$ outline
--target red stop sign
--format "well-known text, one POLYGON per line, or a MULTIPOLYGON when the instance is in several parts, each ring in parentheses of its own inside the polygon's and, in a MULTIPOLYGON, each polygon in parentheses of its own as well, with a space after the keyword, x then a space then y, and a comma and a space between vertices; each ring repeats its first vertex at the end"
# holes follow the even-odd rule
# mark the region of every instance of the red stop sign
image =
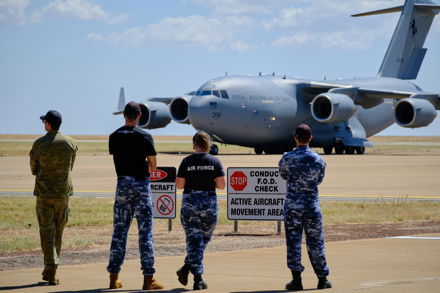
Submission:
POLYGON ((236 191, 242 191, 247 185, 247 176, 241 171, 236 171, 231 175, 230 180, 230 184, 232 188, 236 191))

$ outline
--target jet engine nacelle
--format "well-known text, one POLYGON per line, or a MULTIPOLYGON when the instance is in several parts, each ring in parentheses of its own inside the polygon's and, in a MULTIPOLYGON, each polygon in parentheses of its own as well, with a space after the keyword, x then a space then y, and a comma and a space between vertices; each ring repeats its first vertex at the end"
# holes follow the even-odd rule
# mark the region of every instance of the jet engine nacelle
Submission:
POLYGON ((350 97, 344 94, 332 93, 322 93, 314 98, 311 104, 311 111, 313 118, 319 122, 326 123, 334 123, 348 120, 356 111, 356 106, 353 101, 350 97))
POLYGON ((178 97, 172 100, 169 107, 172 119, 178 123, 182 123, 189 124, 189 120, 188 111, 189 103, 192 97, 193 96, 184 96, 182 97, 178 97))
POLYGON ((402 99, 396 103, 394 110, 395 121, 399 125, 403 127, 411 128, 424 127, 428 125, 436 118, 437 114, 434 106, 428 100, 411 98, 405 98, 407 99, 402 99))
POLYGON ((150 129, 161 128, 167 126, 171 122, 171 118, 168 106, 166 104, 158 102, 147 102, 143 103, 140 103, 141 112, 142 114, 138 126, 142 128, 150 129))

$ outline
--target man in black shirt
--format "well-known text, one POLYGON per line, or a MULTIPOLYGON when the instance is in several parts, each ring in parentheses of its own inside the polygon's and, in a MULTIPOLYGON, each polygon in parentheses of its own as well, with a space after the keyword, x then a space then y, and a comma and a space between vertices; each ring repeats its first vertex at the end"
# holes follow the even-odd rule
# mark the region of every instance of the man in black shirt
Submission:
POLYGON ((122 281, 118 278, 124 259, 128 231, 134 214, 137 220, 139 233, 139 244, 141 263, 144 279, 143 290, 161 289, 165 287, 153 278, 155 271, 154 267, 153 226, 153 216, 152 201, 149 181, 150 171, 156 169, 156 153, 152 136, 136 126, 141 116, 141 110, 138 103, 130 102, 125 107, 124 111, 125 125, 111 134, 109 140, 109 151, 113 156, 115 168, 118 177, 114 207, 114 227, 107 270, 110 274, 110 289, 122 288, 122 281))

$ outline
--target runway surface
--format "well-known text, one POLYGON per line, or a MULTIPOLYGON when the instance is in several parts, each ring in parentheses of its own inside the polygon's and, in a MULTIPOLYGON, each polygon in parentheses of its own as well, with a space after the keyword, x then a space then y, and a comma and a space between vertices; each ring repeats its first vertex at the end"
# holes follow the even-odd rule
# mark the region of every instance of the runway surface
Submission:
MULTIPOLYGON (((353 292, 400 293, 419 292, 430 293, 439 292, 440 284, 440 234, 420 237, 389 239, 376 239, 326 243, 327 259, 330 270, 329 278, 333 284, 333 289, 316 290, 317 280, 307 258, 307 254, 303 246, 303 263, 306 269, 302 275, 305 290, 310 292, 333 292, 348 293, 353 292)), ((287 292, 284 288, 285 283, 292 278, 286 266, 286 253, 283 247, 205 254, 205 278, 209 287, 205 292, 226 292, 237 293, 252 292, 266 293, 287 292)), ((141 292, 142 278, 138 260, 129 260, 124 263, 120 274, 124 287, 118 290, 108 290, 108 276, 105 263, 68 266, 60 266, 58 271, 61 283, 59 286, 45 286, 41 279, 41 268, 0 272, 0 291, 7 292, 141 292)), ((177 257, 158 257, 155 261, 156 272, 155 277, 167 287, 159 292, 185 292, 191 289, 192 283, 191 277, 186 288, 178 283, 175 271, 182 265, 183 256, 177 257)))
MULTIPOLYGON (((324 157, 327 164, 326 177, 320 187, 321 200, 375 201, 380 200, 440 200, 440 155, 423 154, 381 155, 367 154, 362 156, 356 155, 349 156, 345 155, 340 156, 334 155, 324 157)), ((73 182, 76 196, 94 196, 113 197, 116 180, 112 157, 108 155, 86 156, 78 155, 73 172, 73 182)), ((20 157, 0 157, 0 195, 32 195, 33 185, 35 180, 30 171, 28 156, 20 157)), ((276 155, 220 155, 219 157, 225 168, 232 167, 276 167, 280 156, 276 155)), ((185 155, 158 154, 158 166, 173 166, 177 167, 185 155)), ((225 191, 219 191, 220 199, 225 197, 225 191)))

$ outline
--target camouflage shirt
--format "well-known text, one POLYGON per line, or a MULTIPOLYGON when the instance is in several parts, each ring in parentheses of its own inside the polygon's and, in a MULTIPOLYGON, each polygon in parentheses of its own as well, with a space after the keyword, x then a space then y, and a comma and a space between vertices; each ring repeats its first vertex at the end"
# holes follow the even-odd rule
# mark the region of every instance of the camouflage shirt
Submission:
POLYGON ((77 147, 73 139, 64 135, 57 131, 49 131, 46 135, 40 138, 35 141, 30 152, 30 162, 32 174, 36 176, 34 196, 53 197, 57 198, 69 196, 73 194, 73 189, 70 172, 73 167, 76 155, 77 147))
POLYGON ((279 169, 281 177, 287 180, 287 196, 288 198, 292 196, 296 198, 300 197, 300 198, 304 197, 303 200, 316 200, 318 195, 318 186, 323 180, 325 173, 326 164, 320 155, 314 152, 307 146, 298 146, 295 150, 285 153, 279 162, 279 169))

